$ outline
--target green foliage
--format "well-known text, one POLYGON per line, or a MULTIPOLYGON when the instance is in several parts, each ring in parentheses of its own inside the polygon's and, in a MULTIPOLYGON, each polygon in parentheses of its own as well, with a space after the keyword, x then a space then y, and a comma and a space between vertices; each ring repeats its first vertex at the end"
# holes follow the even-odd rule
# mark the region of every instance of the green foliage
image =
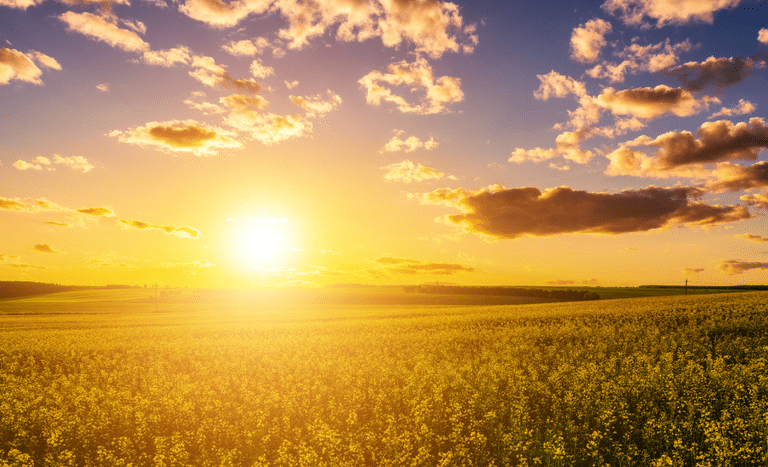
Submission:
POLYGON ((0 466, 395 466, 556 465, 569 466, 688 465, 713 466, 768 465, 768 293, 748 293, 493 307, 331 308, 209 313, 202 311, 155 313, 142 311, 69 317, 0 315, 0 466))

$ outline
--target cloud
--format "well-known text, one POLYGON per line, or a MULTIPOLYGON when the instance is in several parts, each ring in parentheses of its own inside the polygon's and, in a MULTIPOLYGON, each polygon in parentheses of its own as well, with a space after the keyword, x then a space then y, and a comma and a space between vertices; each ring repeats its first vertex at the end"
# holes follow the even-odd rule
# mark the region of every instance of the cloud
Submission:
POLYGON ((457 4, 432 0, 378 0, 367 2, 340 0, 320 0, 313 2, 304 2, 297 0, 281 0, 276 2, 281 14, 288 19, 289 27, 279 32, 279 36, 289 42, 288 47, 298 49, 308 44, 310 39, 320 36, 336 25, 336 40, 348 42, 356 41, 361 42, 374 37, 380 37, 385 47, 398 48, 404 41, 413 44, 416 53, 423 53, 437 59, 446 51, 471 53, 478 42, 475 25, 465 25, 457 4))
POLYGON ((760 151, 768 147, 768 127, 761 118, 753 117, 749 121, 736 124, 726 120, 702 123, 695 136, 689 131, 676 132, 672 131, 663 134, 654 139, 647 136, 641 136, 624 144, 619 148, 606 156, 611 162, 606 173, 612 175, 664 176, 664 172, 681 166, 737 160, 756 160, 760 151), (638 146, 658 148, 653 155, 630 149, 638 146))
POLYGON ((707 96, 697 99, 689 92, 681 88, 672 88, 664 85, 660 85, 653 88, 648 87, 628 89, 617 91, 610 87, 604 89, 596 99, 597 104, 609 110, 615 115, 625 115, 642 119, 654 119, 669 113, 682 117, 690 116, 707 109, 711 103, 720 103, 719 99, 707 96))
POLYGON ((265 13, 273 2, 273 0, 237 0, 226 3, 220 0, 187 0, 179 5, 179 10, 191 18, 217 28, 224 28, 233 26, 246 17, 252 14, 260 14, 265 13))
POLYGON ((652 88, 636 88, 617 91, 612 87, 605 88, 596 98, 587 94, 584 83, 553 71, 545 75, 538 75, 540 86, 533 94, 537 99, 548 100, 550 96, 563 97, 573 95, 578 99, 579 107, 572 111, 568 110, 569 120, 564 124, 558 123, 553 128, 560 129, 566 126, 574 130, 563 132, 556 137, 555 148, 543 149, 539 147, 529 150, 516 147, 508 161, 513 162, 533 161, 538 162, 556 157, 561 157, 582 164, 587 163, 594 155, 592 151, 581 149, 581 143, 595 136, 613 138, 629 131, 635 131, 645 126, 644 121, 654 119, 667 114, 673 114, 677 116, 690 116, 707 108, 710 104, 720 100, 707 96, 697 99, 691 93, 680 88, 672 88, 662 85, 652 88), (606 110, 616 119, 612 126, 597 126, 606 110))
POLYGON ((411 275, 421 273, 426 273, 436 275, 451 275, 457 272, 473 272, 474 268, 455 263, 438 263, 398 257, 381 257, 373 259, 368 259, 381 267, 374 270, 378 273, 401 274, 406 274, 411 275))
POLYGON ((758 41, 764 43, 764 44, 768 44, 768 28, 761 28, 758 34, 758 41))
POLYGON ((81 156, 65 157, 55 154, 53 163, 52 161, 46 157, 39 156, 34 159, 33 162, 27 162, 22 160, 18 160, 12 165, 19 170, 29 170, 31 169, 40 171, 44 167, 50 171, 54 171, 56 169, 50 165, 52 164, 65 165, 76 170, 80 170, 85 173, 93 169, 95 167, 88 162, 86 158, 81 156))
POLYGON ((33 248, 34 251, 42 253, 58 254, 62 252, 51 247, 51 245, 47 244, 36 244, 33 248))
POLYGON ((579 97, 587 95, 585 84, 581 82, 552 70, 551 72, 545 75, 536 75, 540 82, 539 88, 534 92, 534 96, 538 99, 547 101, 551 95, 561 98, 567 97, 568 95, 573 94, 579 97))
POLYGON ((611 32, 612 27, 609 22, 599 19, 593 19, 574 29, 571 36, 571 58, 583 63, 591 63, 598 60, 602 47, 606 45, 605 35, 611 32))
POLYGON ((96 86, 96 89, 102 92, 109 93, 111 89, 111 84, 109 83, 103 83, 96 86))
POLYGON ((735 275, 744 273, 754 269, 768 269, 768 262, 747 262, 739 260, 722 260, 719 262, 718 269, 725 275, 735 275))
POLYGON ((432 137, 427 141, 422 141, 418 138, 414 136, 411 136, 404 140, 400 139, 400 135, 404 134, 404 130, 398 130, 393 130, 394 135, 379 152, 379 153, 392 152, 396 152, 403 150, 406 152, 412 152, 419 148, 423 148, 428 150, 432 150, 438 147, 439 143, 432 137))
POLYGON ((667 25, 681 25, 692 22, 699 22, 712 24, 716 11, 737 7, 741 0, 713 0, 709 1, 693 0, 606 0, 601 7, 609 13, 619 17, 625 24, 645 28, 651 28, 651 24, 645 21, 645 16, 656 21, 656 27, 660 28, 667 25))
POLYGON ((623 59, 620 63, 604 61, 585 71, 588 76, 597 79, 607 79, 612 82, 623 82, 627 73, 635 75, 640 72, 648 72, 655 73, 671 67, 677 64, 680 52, 689 52, 693 47, 692 43, 687 39, 680 43, 672 44, 670 39, 655 44, 641 45, 637 37, 632 39, 632 43, 620 50, 614 50, 613 55, 623 59))
POLYGON ((5 7, 23 9, 43 3, 44 0, 0 0, 0 6, 5 7))
POLYGON ((255 59, 250 65, 249 69, 252 75, 257 78, 265 78, 271 75, 274 75, 275 72, 273 67, 263 65, 260 59, 255 59))
POLYGON ((237 148, 241 147, 242 143, 234 139, 232 133, 217 127, 208 125, 191 120, 175 120, 163 122, 150 122, 142 126, 124 131, 115 130, 109 133, 109 136, 117 137, 119 142, 152 147, 160 151, 168 153, 190 153, 200 156, 217 154, 219 150, 237 148))
MULTIPOLYGON (((361 42, 378 36, 386 47, 397 48, 404 42, 412 44, 416 52, 438 58, 447 51, 471 53, 478 42, 475 24, 465 24, 456 4, 431 0, 376 0, 372 1, 318 0, 311 2, 296 0, 237 0, 226 3, 220 0, 185 0, 178 9, 189 17, 214 27, 222 28, 234 26, 247 17, 272 12, 279 14, 288 21, 288 26, 278 32, 279 37, 287 42, 287 46, 292 49, 299 49, 307 45, 311 39, 323 36, 329 31, 335 30, 337 40, 347 42, 361 42)), ((259 44, 249 45, 243 41, 229 44, 225 50, 237 55, 255 54, 259 44)))
POLYGON ((461 79, 444 75, 435 81, 432 68, 423 57, 419 57, 413 62, 408 64, 405 60, 388 65, 388 73, 382 73, 377 70, 372 71, 358 81, 367 91, 366 99, 368 104, 376 106, 380 105, 382 100, 396 104, 399 110, 404 113, 412 113, 421 115, 447 113, 451 112, 445 106, 451 103, 461 102, 464 97, 461 87, 461 79), (418 104, 409 102, 401 96, 395 94, 385 85, 398 86, 407 86, 411 92, 422 89, 424 96, 418 104))
POLYGON ((179 227, 170 225, 159 225, 133 219, 118 219, 117 222, 124 229, 155 230, 160 230, 168 234, 174 235, 183 238, 200 238, 200 232, 192 227, 184 226, 179 227))
POLYGON ((181 46, 164 50, 147 50, 142 53, 142 61, 148 65, 159 66, 169 68, 174 66, 177 64, 190 65, 192 59, 190 49, 184 46, 181 46))
POLYGON ((723 88, 737 84, 750 75, 757 68, 765 67, 765 61, 757 62, 750 58, 739 57, 735 58, 716 58, 712 56, 702 62, 689 62, 682 65, 671 67, 663 70, 664 74, 677 80, 687 89, 694 92, 700 91, 707 87, 723 88))
POLYGON ((586 233, 599 234, 617 234, 633 232, 641 232, 678 225, 709 226, 751 218, 748 210, 742 206, 728 206, 710 205, 694 200, 702 195, 702 191, 689 187, 661 188, 652 186, 635 190, 627 190, 614 194, 574 190, 566 186, 541 191, 533 187, 508 189, 497 185, 476 191, 462 189, 440 189, 420 196, 423 204, 443 204, 459 209, 461 214, 443 216, 442 220, 447 224, 461 226, 465 231, 494 237, 514 239, 524 235, 537 236, 586 233))
POLYGON ((0 261, 6 262, 7 261, 16 260, 20 259, 20 256, 16 255, 0 254, 0 261))
POLYGON ((72 210, 52 202, 44 198, 40 198, 29 201, 25 201, 18 198, 13 199, 9 198, 0 197, 0 209, 21 211, 28 212, 53 211, 64 212, 71 212, 72 210))
POLYGON ((84 173, 91 171, 94 167, 85 157, 79 156, 63 157, 57 154, 54 154, 54 164, 64 165, 73 169, 82 171, 84 173))
MULTIPOLYGON (((422 164, 416 164, 409 160, 405 160, 401 162, 389 165, 382 168, 390 171, 383 177, 387 180, 394 181, 402 181, 408 183, 415 181, 422 181, 434 179, 440 179, 446 176, 444 173, 432 168, 423 166, 422 164)), ((455 176, 447 176, 451 179, 456 180, 455 176)))
POLYGON ((61 65, 54 58, 42 53, 35 50, 30 50, 27 56, 31 56, 35 61, 43 66, 43 67, 61 71, 62 69, 61 65))
POLYGON ((299 85, 299 81, 295 80, 291 82, 288 82, 287 80, 283 82, 285 83, 285 84, 288 89, 292 89, 298 86, 299 85))
POLYGON ((333 110, 342 103, 341 97, 329 90, 326 90, 328 100, 323 100, 323 95, 318 95, 310 97, 303 97, 290 95, 289 98, 293 104, 303 109, 308 117, 314 117, 323 115, 333 110))
POLYGON ((758 235, 748 233, 744 233, 746 234, 735 235, 736 238, 739 238, 754 242, 763 243, 764 243, 768 242, 768 237, 761 237, 758 235))
POLYGON ((591 129, 584 129, 573 132, 569 131, 562 133, 556 137, 556 147, 551 149, 543 149, 538 147, 534 149, 528 150, 517 148, 512 153, 508 161, 519 163, 526 161, 531 161, 538 162, 556 157, 561 157, 582 164, 586 163, 595 155, 590 151, 581 150, 580 146, 581 142, 591 137, 594 133, 591 129))
MULTIPOLYGON (((749 190, 768 187, 768 162, 762 161, 746 167, 737 164, 723 163, 717 165, 717 168, 707 175, 712 179, 706 184, 705 188, 710 191, 716 192, 725 191, 738 191, 749 190)), ((742 198, 742 200, 748 201, 753 198, 742 198)))
POLYGON ((48 221, 44 223, 46 224, 53 225, 63 227, 68 227, 72 226, 70 224, 54 221, 48 221))
POLYGON ((249 97, 236 94, 219 99, 223 107, 210 104, 201 104, 190 101, 184 101, 191 105, 209 112, 226 113, 223 122, 239 131, 247 133, 249 137, 267 145, 283 141, 295 137, 300 137, 312 131, 313 125, 310 119, 321 116, 334 109, 341 104, 341 98, 328 89, 326 101, 321 95, 309 97, 290 96, 291 103, 305 110, 305 115, 295 114, 283 116, 272 113, 263 113, 259 111, 266 109, 269 102, 260 96, 249 97))
POLYGON ((62 69, 55 59, 32 49, 27 55, 15 49, 0 48, 0 85, 8 84, 12 80, 22 81, 42 86, 43 82, 40 78, 42 75, 42 70, 34 63, 37 62, 43 67, 58 70, 62 69))
POLYGON ((150 47, 135 31, 121 28, 112 20, 86 12, 80 13, 69 11, 57 16, 61 21, 67 24, 69 30, 80 33, 98 41, 104 42, 113 47, 116 47, 128 52, 142 52, 149 51, 150 47))
POLYGON ((250 57, 263 54, 264 49, 270 46, 269 41, 263 37, 259 37, 253 40, 229 41, 231 42, 221 47, 228 53, 235 56, 250 56, 250 57))
POLYGON ((114 217, 114 212, 111 208, 107 207, 93 207, 91 208, 83 208, 75 210, 79 213, 97 217, 114 217))
POLYGON ((750 102, 743 99, 739 99, 738 105, 732 108, 721 107, 721 110, 708 117, 708 119, 711 119, 722 116, 728 116, 726 117, 745 115, 753 112, 756 110, 756 106, 750 102))
POLYGON ((693 276, 698 274, 704 271, 706 269, 704 268, 694 268, 684 267, 686 268, 682 268, 682 274, 685 276, 693 276))
POLYGON ((36 170, 41 171, 44 166, 49 170, 55 170, 54 168, 50 167, 51 163, 50 159, 45 157, 39 156, 34 159, 34 162, 27 162, 22 160, 18 160, 12 165, 19 170, 36 170))
POLYGON ((252 79, 234 79, 227 73, 225 68, 216 64, 212 57, 194 55, 190 66, 194 69, 188 74, 205 85, 211 87, 221 86, 227 89, 234 89, 241 92, 246 92, 254 94, 260 92, 264 87, 259 83, 252 79))
MULTIPOLYGON (((756 193, 758 194, 746 195, 740 196, 740 200, 751 206, 758 208, 764 209, 768 209, 768 193, 756 193)), ((765 186, 768 186, 768 177, 766 177, 766 181, 765 186)))

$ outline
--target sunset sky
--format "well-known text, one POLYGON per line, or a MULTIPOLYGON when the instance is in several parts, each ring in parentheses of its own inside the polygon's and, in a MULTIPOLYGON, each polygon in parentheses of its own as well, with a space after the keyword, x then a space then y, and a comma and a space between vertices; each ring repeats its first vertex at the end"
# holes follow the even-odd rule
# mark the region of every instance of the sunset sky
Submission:
POLYGON ((461 284, 603 286, 657 284, 726 285, 768 283, 768 79, 768 4, 747 0, 465 1, 341 0, 0 0, 0 280, 26 280, 72 284, 153 284, 198 287, 339 283, 408 284, 439 281, 461 284))

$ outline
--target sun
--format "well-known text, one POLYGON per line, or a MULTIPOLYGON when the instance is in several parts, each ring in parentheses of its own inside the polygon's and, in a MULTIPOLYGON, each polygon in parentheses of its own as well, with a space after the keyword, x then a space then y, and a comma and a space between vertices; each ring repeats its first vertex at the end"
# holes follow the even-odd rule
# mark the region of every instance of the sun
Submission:
POLYGON ((245 230, 242 235, 242 250, 244 253, 244 260, 249 261, 254 261, 260 264, 280 259, 286 247, 284 234, 278 226, 274 225, 260 225, 253 226, 245 230))

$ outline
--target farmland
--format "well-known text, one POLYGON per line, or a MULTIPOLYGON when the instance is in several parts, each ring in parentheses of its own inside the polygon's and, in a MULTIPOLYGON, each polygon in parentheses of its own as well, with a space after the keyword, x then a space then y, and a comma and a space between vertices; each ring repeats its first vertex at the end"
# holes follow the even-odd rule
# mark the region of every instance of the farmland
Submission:
POLYGON ((84 465, 157 466, 560 465, 768 465, 768 292, 755 292, 543 303, 430 302, 430 295, 410 304, 386 294, 369 306, 362 303, 369 292, 334 291, 322 296, 287 291, 264 294, 180 291, 155 302, 146 289, 75 291, 0 302, 0 466, 84 465))

